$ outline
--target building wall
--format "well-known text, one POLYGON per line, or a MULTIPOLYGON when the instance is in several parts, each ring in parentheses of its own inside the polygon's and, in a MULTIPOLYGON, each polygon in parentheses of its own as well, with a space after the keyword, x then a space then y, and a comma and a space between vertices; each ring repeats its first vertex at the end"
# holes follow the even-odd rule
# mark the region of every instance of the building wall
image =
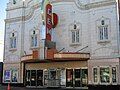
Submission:
MULTIPOLYGON (((104 5, 105 2, 103 2, 101 3, 105 6, 100 6, 98 5, 102 2, 96 2, 99 4, 95 7, 89 8, 84 8, 84 4, 90 4, 91 6, 95 4, 93 1, 93 0, 88 2, 88 0, 86 1, 81 1, 81 2, 83 6, 78 5, 74 0, 67 1, 63 1, 53 2, 56 0, 51 0, 53 7, 53 12, 57 13, 59 18, 59 21, 57 27, 53 30, 52 35, 53 41, 57 42, 56 43, 57 50, 62 50, 60 49, 65 48, 64 51, 67 52, 75 52, 87 46, 89 47, 87 48, 86 48, 79 52, 90 52, 93 57, 102 56, 107 56, 116 55, 118 52, 118 35, 116 35, 118 32, 118 25, 116 4, 114 0, 111 0, 114 2, 109 1, 105 1, 108 2, 109 3, 108 5, 104 5), (99 42, 98 37, 97 23, 103 18, 109 20, 109 40, 106 44, 106 42, 99 42), (72 28, 73 30, 72 24, 73 26, 75 22, 78 26, 78 29, 80 29, 80 43, 76 45, 72 45, 70 41, 71 39, 71 35, 70 37, 71 32, 70 32, 72 28), (108 52, 109 50, 109 53, 105 53, 108 52), (103 51, 104 49, 104 53, 103 51)), ((19 57, 20 53, 21 43, 21 30, 23 29, 22 22, 23 24, 21 16, 24 12, 24 15, 26 15, 24 25, 25 23, 24 30, 24 49, 27 55, 28 54, 32 54, 31 49, 30 42, 31 44, 30 38, 30 34, 32 30, 36 30, 38 33, 38 38, 39 42, 41 41, 42 19, 40 12, 41 11, 37 1, 36 2, 27 0, 25 3, 25 10, 23 13, 23 8, 20 8, 20 7, 17 1, 16 6, 10 7, 10 2, 7 9, 7 16, 8 20, 6 20, 6 26, 5 53, 5 57, 11 53, 10 51, 9 53, 9 34, 14 31, 17 32, 17 51, 13 53, 17 53, 19 57), (16 22, 9 18, 13 18, 15 17, 17 17, 21 18, 21 19, 15 18, 16 19, 16 22), (34 7, 32 6, 35 5, 34 7), (10 9, 13 8, 12 10, 10 9), (29 43, 28 45, 26 44, 29 43)), ((39 44, 40 45, 39 43, 38 48, 39 48, 39 44)))
MULTIPOLYGON (((7 14, 5 22, 6 23, 5 28, 5 41, 4 58, 4 73, 6 70, 10 70, 10 75, 12 75, 13 70, 17 70, 18 74, 18 83, 23 83, 23 66, 21 62, 21 56, 22 56, 26 54, 32 54, 32 50, 30 46, 31 41, 30 40, 30 31, 35 30, 37 30, 39 34, 38 34, 40 37, 40 33, 39 31, 41 27, 41 22, 40 9, 41 8, 37 7, 36 3, 38 3, 39 2, 29 1, 31 0, 26 1, 23 5, 23 2, 21 0, 16 2, 16 4, 13 4, 12 0, 10 1, 9 1, 8 5, 6 11, 7 9, 7 14), (16 48, 12 49, 10 47, 10 38, 12 33, 15 33, 16 37, 16 48), (34 9, 33 5, 35 4, 36 6, 34 9), (25 15, 27 17, 23 18, 25 17, 21 17, 25 15), (24 39, 20 37, 23 37, 24 34, 24 39), (22 32, 23 30, 24 28, 24 32, 22 32), (20 34, 23 33, 22 35, 20 34), (23 50, 24 47, 24 52, 23 50), (26 10, 25 8, 26 6, 26 10), (24 22, 23 20, 24 18, 24 22), (24 44, 21 44, 22 43, 24 44)), ((3 77, 3 82, 4 80, 5 74, 3 77)))
MULTIPOLYGON (((117 8, 117 4, 115 0, 57 0, 50 0, 53 6, 53 11, 57 14, 59 19, 57 27, 52 30, 52 40, 56 42, 56 47, 58 51, 64 48, 63 52, 75 52, 81 50, 80 52, 85 52, 90 53, 91 57, 91 59, 102 58, 113 58, 117 56, 119 51, 119 45, 118 38, 119 40, 118 31, 118 23, 117 8), (97 27, 102 19, 104 19, 108 21, 109 25, 109 39, 108 41, 100 42, 98 39, 98 32, 97 27), (76 23, 78 29, 80 30, 80 43, 76 44, 71 44, 71 34, 70 32, 73 28, 74 23, 75 25, 76 23)), ((17 76, 21 76, 21 72, 20 68, 22 67, 23 68, 21 64, 21 56, 23 55, 27 55, 32 54, 32 50, 37 49, 40 53, 40 59, 43 59, 44 55, 44 41, 42 41, 42 23, 41 10, 40 5, 41 7, 41 1, 33 0, 26 0, 23 4, 22 0, 17 0, 15 5, 12 1, 13 0, 10 0, 7 7, 7 16, 5 22, 6 22, 5 33, 5 39, 4 60, 4 71, 9 69, 13 67, 13 68, 17 67, 18 69, 19 75, 17 76), (38 39, 38 44, 36 48, 31 48, 30 44, 31 42, 30 35, 33 30, 37 31, 38 39), (15 32, 17 37, 17 48, 15 49, 10 49, 10 36, 12 32, 15 32), (25 17, 21 17, 24 16, 25 14, 25 17), (23 33, 22 35, 20 34, 23 33)), ((23 83, 22 78, 24 77, 19 77, 19 83, 23 83)))

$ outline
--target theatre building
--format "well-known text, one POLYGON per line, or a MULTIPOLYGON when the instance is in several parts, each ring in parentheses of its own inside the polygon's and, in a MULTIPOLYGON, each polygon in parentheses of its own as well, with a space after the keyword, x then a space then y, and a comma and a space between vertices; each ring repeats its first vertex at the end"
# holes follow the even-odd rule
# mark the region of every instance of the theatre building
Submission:
POLYGON ((45 88, 51 87, 68 88, 83 88, 81 89, 108 87, 106 86, 115 87, 119 87, 120 83, 120 50, 119 13, 119 2, 116 0, 22 0, 9 0, 6 10, 5 29, 5 41, 4 52, 3 75, 3 83, 5 84, 10 83, 14 85, 16 84, 23 85, 26 87, 45 88))

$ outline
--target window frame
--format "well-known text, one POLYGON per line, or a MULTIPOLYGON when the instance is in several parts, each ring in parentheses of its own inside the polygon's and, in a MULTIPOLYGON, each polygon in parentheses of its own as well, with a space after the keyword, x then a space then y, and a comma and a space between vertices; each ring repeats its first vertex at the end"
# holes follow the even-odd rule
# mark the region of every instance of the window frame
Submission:
POLYGON ((110 25, 111 23, 110 18, 105 18, 103 15, 102 17, 98 19, 95 21, 96 25, 96 28, 97 32, 96 30, 97 34, 97 43, 103 45, 104 45, 111 42, 110 40, 111 38, 111 34, 110 36, 111 32, 111 28, 110 25), (103 30, 103 37, 102 35, 103 39, 100 39, 100 28, 105 28, 103 27, 107 27, 107 31, 103 30), (106 31, 107 33, 108 34, 105 33, 106 31))
POLYGON ((37 47, 38 45, 37 46, 38 40, 36 43, 37 35, 31 35, 31 47, 37 47))
POLYGON ((103 26, 98 26, 98 33, 99 41, 105 41, 109 40, 109 34, 108 27, 109 29, 108 25, 101 25, 103 26), (107 34, 106 31, 106 27, 107 29, 107 34), (101 33, 102 33, 102 34, 101 35, 101 33))
POLYGON ((80 29, 74 29, 70 31, 71 38, 70 42, 71 44, 69 45, 80 45, 80 29), (74 33, 74 37, 73 35, 74 33), (79 34, 79 35, 78 36, 78 34, 79 34), (74 39, 73 40, 73 38, 74 38, 74 39))
POLYGON ((79 29, 71 30, 71 44, 79 44, 80 43, 80 30, 79 29), (74 33, 74 40, 73 40, 73 33, 74 33), (79 39, 79 41, 76 40, 79 39), (79 33, 79 34, 78 33, 79 33), (78 34, 78 35, 77 35, 78 34))

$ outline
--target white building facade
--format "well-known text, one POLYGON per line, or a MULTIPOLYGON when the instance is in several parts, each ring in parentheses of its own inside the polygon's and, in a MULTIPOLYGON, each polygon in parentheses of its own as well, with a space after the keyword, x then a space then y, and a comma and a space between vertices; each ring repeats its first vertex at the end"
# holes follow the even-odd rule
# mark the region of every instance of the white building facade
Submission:
POLYGON ((22 84, 26 86, 37 87, 70 87, 72 88, 81 87, 86 89, 88 85, 120 85, 120 62, 119 58, 120 46, 119 38, 120 40, 119 31, 119 10, 118 5, 119 5, 117 0, 50 0, 52 7, 52 12, 58 14, 58 23, 56 27, 52 29, 52 42, 55 42, 55 48, 50 49, 46 46, 44 26, 43 25, 43 19, 44 14, 42 12, 42 0, 24 0, 26 1, 18 0, 9 0, 6 11, 7 11, 7 15, 5 21, 5 39, 4 54, 3 77, 3 83, 22 84), (53 55, 53 58, 49 57, 53 55))

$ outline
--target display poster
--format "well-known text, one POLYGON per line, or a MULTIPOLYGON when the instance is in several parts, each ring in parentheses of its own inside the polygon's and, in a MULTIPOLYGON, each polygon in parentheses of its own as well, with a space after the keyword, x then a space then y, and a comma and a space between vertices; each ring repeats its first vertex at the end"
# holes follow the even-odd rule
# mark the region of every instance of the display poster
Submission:
POLYGON ((61 85, 66 85, 66 71, 65 70, 61 70, 61 74, 60 77, 61 81, 61 85))
POLYGON ((4 75, 4 81, 6 82, 10 82, 10 70, 5 70, 4 75))
POLYGON ((18 81, 18 70, 12 70, 12 73, 11 78, 13 83, 17 83, 18 81))

